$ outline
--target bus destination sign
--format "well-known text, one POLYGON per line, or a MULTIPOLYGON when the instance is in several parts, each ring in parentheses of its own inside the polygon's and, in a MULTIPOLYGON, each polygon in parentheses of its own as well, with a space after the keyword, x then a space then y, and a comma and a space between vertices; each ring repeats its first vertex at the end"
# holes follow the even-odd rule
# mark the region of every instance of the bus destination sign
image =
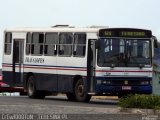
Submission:
POLYGON ((122 35, 120 36, 129 37, 145 37, 146 35, 144 31, 139 32, 137 31, 138 32, 134 31, 123 31, 119 33, 122 35))
POLYGON ((102 37, 127 37, 132 38, 130 37, 137 38, 135 37, 140 38, 148 38, 152 37, 152 34, 150 30, 146 30, 136 29, 131 29, 123 28, 125 29, 120 28, 122 29, 118 28, 113 28, 111 29, 101 29, 99 32, 99 36, 102 37))
POLYGON ((108 31, 104 31, 104 35, 107 36, 113 36, 112 33, 113 35, 112 31, 106 30, 108 31))

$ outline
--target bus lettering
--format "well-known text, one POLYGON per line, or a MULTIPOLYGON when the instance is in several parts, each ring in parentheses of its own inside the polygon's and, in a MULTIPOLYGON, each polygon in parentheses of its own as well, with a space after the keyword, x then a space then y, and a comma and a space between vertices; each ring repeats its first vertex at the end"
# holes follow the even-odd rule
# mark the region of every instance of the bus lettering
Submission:
POLYGON ((126 36, 131 36, 136 37, 145 36, 145 32, 134 32, 122 31, 121 34, 121 36, 128 37, 126 36))
POLYGON ((105 31, 105 36, 112 36, 112 32, 110 31, 105 31))
POLYGON ((34 63, 44 63, 44 58, 32 58, 26 57, 25 62, 34 63))

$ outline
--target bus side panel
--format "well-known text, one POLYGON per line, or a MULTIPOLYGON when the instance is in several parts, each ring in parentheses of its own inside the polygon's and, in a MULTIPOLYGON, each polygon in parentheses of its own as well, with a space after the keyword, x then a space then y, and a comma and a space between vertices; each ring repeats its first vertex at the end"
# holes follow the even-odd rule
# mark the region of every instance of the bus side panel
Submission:
POLYGON ((2 73, 3 74, 3 82, 5 82, 7 84, 11 86, 15 86, 16 85, 18 87, 18 86, 24 86, 22 85, 21 81, 19 81, 21 78, 20 78, 21 73, 16 72, 13 74, 13 72, 12 71, 4 71, 2 73), (15 77, 16 78, 15 81, 13 81, 13 77, 15 77), (14 75, 14 76, 13 76, 14 75))
POLYGON ((12 79, 13 79, 13 75, 11 71, 4 71, 3 69, 2 73, 3 77, 3 82, 4 82, 9 85, 12 85, 13 84, 12 79))
MULTIPOLYGON (((59 75, 55 74, 41 73, 33 73, 34 79, 35 77, 36 88, 37 90, 41 90, 53 92, 73 92, 73 80, 74 76, 72 75, 62 75, 64 74, 59 75), (58 82, 57 80, 58 78, 58 82)), ((27 76, 27 73, 25 73, 25 76, 27 76)), ((26 82, 25 83, 26 85, 26 82)))
POLYGON ((24 65, 25 79, 25 83, 24 83, 26 87, 27 82, 27 78, 32 75, 33 77, 34 75, 36 85, 36 89, 38 90, 53 91, 57 91, 58 89, 58 84, 57 80, 58 80, 57 76, 56 67, 56 57, 54 56, 37 56, 29 55, 25 55, 24 58, 24 65))
POLYGON ((64 75, 60 74, 62 75, 58 75, 58 91, 63 92, 73 92, 73 80, 74 76, 70 75, 64 75))
POLYGON ((25 67, 24 71, 25 71, 24 75, 25 83, 24 81, 24 86, 27 87, 26 84, 27 86, 27 78, 32 75, 34 78, 34 80, 36 84, 36 89, 38 90, 53 91, 57 91, 57 84, 58 86, 57 79, 57 74, 53 72, 55 71, 51 69, 49 70, 45 70, 48 69, 44 66, 40 65, 41 66, 36 65, 36 67, 33 65, 26 64, 24 67, 25 67), (37 71, 38 69, 38 73, 37 71))
POLYGON ((62 65, 60 66, 59 66, 57 70, 58 78, 58 91, 63 92, 73 92, 74 84, 73 85, 74 81, 78 80, 79 79, 75 79, 77 75, 78 76, 82 77, 86 76, 86 64, 87 66, 86 61, 86 57, 58 57, 57 60, 57 65, 62 65))
POLYGON ((36 82, 37 90, 42 90, 51 91, 55 92, 53 91, 57 91, 57 84, 58 86, 57 79, 57 75, 55 74, 49 74, 39 73, 35 73, 34 75, 36 82))

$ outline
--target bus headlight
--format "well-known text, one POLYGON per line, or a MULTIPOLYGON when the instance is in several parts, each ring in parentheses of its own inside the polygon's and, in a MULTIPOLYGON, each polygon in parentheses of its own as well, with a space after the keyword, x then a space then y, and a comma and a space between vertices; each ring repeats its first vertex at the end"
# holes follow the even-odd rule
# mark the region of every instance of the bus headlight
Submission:
POLYGON ((97 80, 97 84, 101 84, 103 82, 101 80, 97 80))
POLYGON ((110 85, 111 83, 111 81, 109 80, 97 80, 97 84, 99 84, 110 85))
POLYGON ((141 81, 141 85, 148 85, 149 83, 149 81, 141 81))
POLYGON ((102 82, 102 84, 109 85, 111 84, 111 81, 110 80, 106 80, 102 82))

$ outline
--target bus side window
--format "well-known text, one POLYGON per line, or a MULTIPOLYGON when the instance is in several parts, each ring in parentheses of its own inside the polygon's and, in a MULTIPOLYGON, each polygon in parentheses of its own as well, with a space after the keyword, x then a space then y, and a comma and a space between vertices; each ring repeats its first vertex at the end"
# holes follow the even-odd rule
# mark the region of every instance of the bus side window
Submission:
POLYGON ((44 38, 44 34, 42 33, 33 33, 32 36, 32 41, 31 46, 32 44, 31 49, 31 54, 40 56, 41 55, 43 54, 43 46, 44 38))
POLYGON ((26 55, 29 55, 31 51, 31 41, 32 37, 31 33, 27 33, 26 40, 26 55))
POLYGON ((11 53, 12 39, 12 33, 11 32, 7 32, 5 35, 5 41, 4 52, 6 55, 10 55, 11 53))
POLYGON ((71 56, 72 54, 72 50, 73 38, 73 34, 71 33, 60 33, 59 36, 59 55, 62 56, 71 56))
POLYGON ((53 56, 57 54, 57 50, 56 45, 58 42, 58 33, 46 33, 45 35, 44 50, 44 55, 51 56, 53 56))
POLYGON ((74 52, 73 53, 74 57, 84 57, 85 56, 86 44, 86 34, 84 33, 75 33, 74 36, 74 49, 73 47, 74 52))

